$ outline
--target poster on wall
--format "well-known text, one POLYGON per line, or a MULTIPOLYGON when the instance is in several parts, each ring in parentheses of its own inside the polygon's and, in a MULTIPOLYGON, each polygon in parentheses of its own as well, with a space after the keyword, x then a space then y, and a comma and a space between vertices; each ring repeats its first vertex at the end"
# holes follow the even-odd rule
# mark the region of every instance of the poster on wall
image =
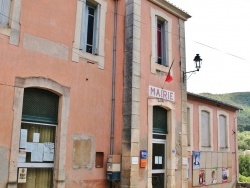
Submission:
POLYGON ((227 182, 228 181, 229 173, 228 168, 222 168, 222 182, 227 182))
POLYGON ((18 147, 22 148, 26 148, 27 138, 27 133, 28 135, 27 129, 21 129, 20 142, 20 146, 18 147))
POLYGON ((27 168, 19 168, 18 173, 18 183, 26 183, 27 172, 27 168))
POLYGON ((200 169, 199 176, 199 185, 205 185, 205 171, 203 168, 201 171, 200 169))
POLYGON ((54 143, 50 142, 46 142, 44 143, 43 152, 44 150, 43 157, 43 161, 54 161, 54 143))
POLYGON ((200 167, 200 152, 194 151, 193 151, 193 169, 199 169, 200 167))
POLYGON ((218 183, 217 182, 217 169, 212 169, 211 176, 212 180, 212 184, 218 183))
POLYGON ((44 144, 43 143, 39 143, 27 142, 26 152, 31 152, 31 162, 43 162, 43 148, 44 144))

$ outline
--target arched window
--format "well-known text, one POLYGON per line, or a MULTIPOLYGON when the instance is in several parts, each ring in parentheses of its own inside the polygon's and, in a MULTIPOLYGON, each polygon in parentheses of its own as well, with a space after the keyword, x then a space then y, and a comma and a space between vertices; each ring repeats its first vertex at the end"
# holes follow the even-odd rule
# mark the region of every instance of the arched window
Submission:
MULTIPOLYGON (((20 139, 19 148, 22 159, 18 161, 19 173, 25 169, 27 169, 26 187, 36 187, 39 185, 46 187, 53 187, 53 179, 54 157, 55 148, 56 128, 58 121, 58 112, 59 96, 47 90, 40 89, 36 88, 26 88, 24 90, 23 105, 21 127, 20 139)), ((18 180, 18 183, 24 183, 18 180)))

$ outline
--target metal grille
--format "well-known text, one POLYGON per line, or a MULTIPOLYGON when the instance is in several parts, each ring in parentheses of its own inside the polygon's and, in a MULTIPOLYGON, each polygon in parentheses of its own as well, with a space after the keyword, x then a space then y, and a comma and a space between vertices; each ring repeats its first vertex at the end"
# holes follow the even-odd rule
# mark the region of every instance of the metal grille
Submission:
POLYGON ((155 106, 153 108, 153 133, 160 133, 167 134, 167 110, 161 107, 155 106))
POLYGON ((22 121, 34 122, 45 123, 53 124, 57 124, 58 116, 58 110, 59 96, 49 91, 35 88, 26 88, 24 91, 23 107, 22 116, 22 121))

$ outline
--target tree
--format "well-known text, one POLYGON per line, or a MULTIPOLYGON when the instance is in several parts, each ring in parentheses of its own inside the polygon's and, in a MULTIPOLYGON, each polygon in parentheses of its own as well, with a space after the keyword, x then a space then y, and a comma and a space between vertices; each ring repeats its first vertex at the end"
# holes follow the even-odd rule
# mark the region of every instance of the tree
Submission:
POLYGON ((239 155, 239 173, 244 176, 249 177, 250 177, 250 155, 241 155, 243 154, 239 155))

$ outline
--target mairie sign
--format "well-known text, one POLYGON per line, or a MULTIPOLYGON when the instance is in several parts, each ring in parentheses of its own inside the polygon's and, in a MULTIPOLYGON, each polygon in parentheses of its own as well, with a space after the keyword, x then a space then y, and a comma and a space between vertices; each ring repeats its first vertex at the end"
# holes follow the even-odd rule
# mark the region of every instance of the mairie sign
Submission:
POLYGON ((149 96, 157 98, 160 98, 165 100, 172 101, 174 102, 175 100, 175 93, 171 91, 162 89, 157 87, 151 86, 149 84, 149 96))

